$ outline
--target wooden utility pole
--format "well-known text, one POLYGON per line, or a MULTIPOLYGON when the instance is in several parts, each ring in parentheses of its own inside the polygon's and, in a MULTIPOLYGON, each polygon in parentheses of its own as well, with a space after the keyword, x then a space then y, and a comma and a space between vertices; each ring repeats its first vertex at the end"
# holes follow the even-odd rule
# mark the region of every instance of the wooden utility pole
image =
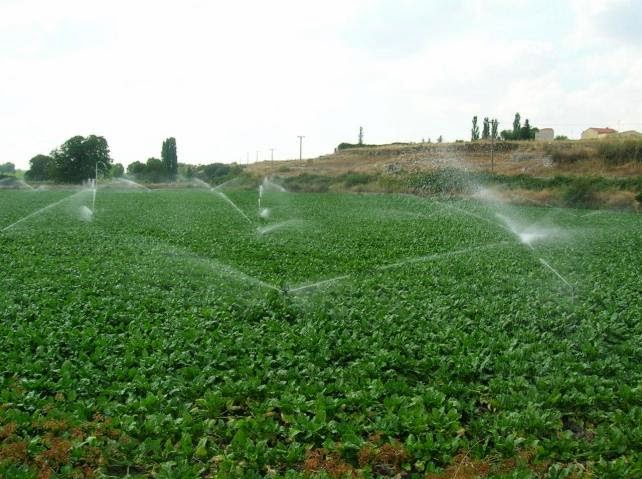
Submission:
POLYGON ((300 148, 300 161, 302 161, 302 142, 304 137, 306 136, 300 135, 297 137, 299 138, 300 148))
POLYGON ((494 142, 495 140, 494 135, 491 134, 491 172, 494 172, 494 142))

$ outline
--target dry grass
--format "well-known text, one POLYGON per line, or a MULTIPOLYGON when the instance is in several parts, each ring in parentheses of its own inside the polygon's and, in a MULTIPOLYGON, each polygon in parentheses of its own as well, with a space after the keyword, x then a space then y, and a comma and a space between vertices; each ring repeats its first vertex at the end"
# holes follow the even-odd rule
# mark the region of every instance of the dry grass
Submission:
POLYGON ((596 192, 596 196, 600 204, 609 209, 618 209, 640 211, 640 205, 636 200, 636 196, 634 192, 615 190, 613 191, 596 192))
MULTIPOLYGON (((491 164, 490 145, 482 142, 476 144, 462 143, 392 145, 344 150, 317 158, 300 161, 296 160, 256 163, 249 166, 247 171, 259 175, 273 175, 292 176, 304 173, 332 176, 336 176, 350 171, 374 174, 386 173, 391 169, 412 173, 427 171, 447 167, 461 168, 476 171, 490 171, 491 164)), ((537 176, 574 175, 595 175, 615 177, 642 175, 642 163, 609 164, 598 157, 599 153, 593 143, 581 141, 555 143, 556 150, 567 151, 579 160, 559 163, 553 162, 548 150, 550 143, 540 142, 524 142, 516 144, 510 151, 497 151, 494 156, 495 172, 508 175, 527 174, 537 176)))

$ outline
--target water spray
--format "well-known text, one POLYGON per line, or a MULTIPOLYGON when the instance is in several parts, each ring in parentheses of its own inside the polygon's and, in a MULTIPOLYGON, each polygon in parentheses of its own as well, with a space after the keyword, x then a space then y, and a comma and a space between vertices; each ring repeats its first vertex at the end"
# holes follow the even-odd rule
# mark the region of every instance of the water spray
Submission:
POLYGON ((31 213, 11 224, 5 227, 1 230, 2 232, 10 230, 10 229, 34 216, 38 215, 78 195, 88 190, 84 190, 79 191, 59 200, 31 213))
POLYGON ((252 223, 252 220, 246 215, 244 211, 239 208, 226 194, 221 191, 216 191, 217 194, 227 202, 246 220, 250 223, 252 223))
POLYGON ((570 289, 571 295, 571 302, 574 303, 575 291, 575 289, 573 285, 568 281, 554 268, 546 261, 542 258, 539 258, 540 263, 542 264, 552 272, 570 289))

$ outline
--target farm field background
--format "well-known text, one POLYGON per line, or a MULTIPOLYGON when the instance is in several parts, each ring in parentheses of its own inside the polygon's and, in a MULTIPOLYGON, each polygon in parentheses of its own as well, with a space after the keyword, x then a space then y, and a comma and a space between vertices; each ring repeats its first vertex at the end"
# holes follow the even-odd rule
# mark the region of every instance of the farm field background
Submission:
POLYGON ((393 476, 470 477, 642 477, 642 218, 637 214, 510 206, 491 202, 432 200, 413 196, 267 193, 262 197, 270 218, 259 217, 256 191, 226 191, 247 218, 223 198, 208 190, 119 191, 98 189, 94 216, 86 215, 93 202, 91 191, 0 191, 0 230, 57 200, 61 203, 0 232, 0 477, 107 477, 301 477, 307 474, 393 476), (533 237, 529 246, 509 229, 515 224, 533 237))

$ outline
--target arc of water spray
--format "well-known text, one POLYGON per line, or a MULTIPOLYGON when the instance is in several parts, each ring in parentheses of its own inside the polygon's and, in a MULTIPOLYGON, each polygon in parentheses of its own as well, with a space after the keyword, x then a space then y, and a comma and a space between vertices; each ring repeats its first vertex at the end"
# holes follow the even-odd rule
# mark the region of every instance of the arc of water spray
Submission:
POLYGON ((189 260, 204 266, 218 273, 223 273, 259 287, 270 289, 279 292, 283 292, 280 288, 241 271, 217 259, 200 256, 192 251, 183 249, 178 247, 157 241, 144 237, 131 236, 142 242, 148 242, 154 248, 165 250, 167 256, 179 258, 182 260, 189 260))
POLYGON ((340 276, 321 281, 311 284, 309 284, 290 289, 284 289, 282 292, 288 293, 302 291, 308 289, 315 288, 330 283, 339 281, 347 278, 351 276, 349 274, 340 276))
POLYGON ((513 233, 510 228, 500 223, 480 215, 446 203, 444 203, 436 200, 434 201, 444 207, 457 211, 461 213, 499 227, 511 233, 513 233))
POLYGON ((216 191, 217 196, 218 195, 225 200, 229 204, 246 220, 250 223, 252 223, 252 220, 246 215, 244 211, 239 208, 226 194, 221 191, 216 191))
POLYGON ((4 232, 29 219, 32 217, 42 213, 80 194, 85 192, 87 190, 81 190, 81 191, 74 193, 59 200, 31 213, 11 224, 5 227, 0 231, 4 232))
POLYGON ((574 302, 575 290, 574 286, 568 281, 554 268, 545 260, 543 258, 539 258, 539 262, 556 275, 569 289, 571 293, 571 302, 574 302))
POLYGON ((227 185, 232 182, 237 180, 237 178, 233 178, 231 179, 226 181, 214 187, 211 187, 210 190, 214 192, 218 191, 221 188, 227 185))
POLYGON ((271 233, 273 231, 302 223, 302 221, 297 219, 292 219, 266 226, 257 228, 257 232, 259 235, 263 235, 271 233))
POLYGON ((404 260, 376 267, 375 270, 386 270, 405 265, 406 264, 430 261, 440 259, 446 257, 459 255, 471 252, 489 249, 508 244, 507 240, 499 242, 480 246, 474 246, 453 251, 451 251, 429 255, 408 258, 404 260))

